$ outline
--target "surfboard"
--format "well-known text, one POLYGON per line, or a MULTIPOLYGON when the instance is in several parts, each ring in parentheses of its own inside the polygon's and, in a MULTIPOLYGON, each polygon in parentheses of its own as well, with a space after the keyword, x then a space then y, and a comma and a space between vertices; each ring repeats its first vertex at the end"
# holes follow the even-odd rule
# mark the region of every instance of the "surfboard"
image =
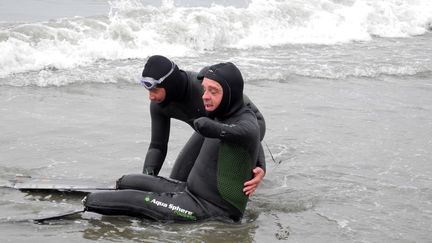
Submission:
POLYGON ((81 179, 55 178, 43 178, 27 176, 22 176, 20 175, 10 180, 8 184, 2 186, 0 187, 7 188, 16 189, 22 191, 35 191, 58 192, 74 192, 89 193, 94 191, 103 190, 115 190, 115 182, 108 183, 106 182, 98 182, 89 180, 81 179))
POLYGON ((82 209, 78 209, 70 211, 60 213, 51 215, 48 215, 36 218, 33 218, 32 221, 36 223, 43 223, 44 221, 53 220, 59 220, 67 218, 73 216, 78 215, 84 212, 85 212, 84 208, 82 209))
POLYGON ((70 219, 81 214, 85 212, 85 211, 84 207, 80 209, 76 209, 68 210, 61 212, 54 212, 46 213, 36 216, 23 216, 0 218, 0 224, 9 223, 26 223, 30 222, 37 223, 44 223, 45 221, 54 220, 70 219))

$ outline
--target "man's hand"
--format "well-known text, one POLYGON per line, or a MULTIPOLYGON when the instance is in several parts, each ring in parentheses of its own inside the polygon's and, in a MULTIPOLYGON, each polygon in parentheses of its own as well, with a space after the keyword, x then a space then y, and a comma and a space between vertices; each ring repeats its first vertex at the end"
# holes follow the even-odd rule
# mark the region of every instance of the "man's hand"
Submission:
POLYGON ((250 180, 244 183, 243 193, 247 194, 245 195, 250 197, 256 190, 258 186, 262 180, 265 175, 265 173, 263 169, 259 167, 257 167, 253 169, 254 177, 250 180))
POLYGON ((195 129, 197 132, 205 137, 215 138, 219 138, 221 132, 219 126, 217 122, 207 117, 201 117, 194 120, 194 125, 195 129))

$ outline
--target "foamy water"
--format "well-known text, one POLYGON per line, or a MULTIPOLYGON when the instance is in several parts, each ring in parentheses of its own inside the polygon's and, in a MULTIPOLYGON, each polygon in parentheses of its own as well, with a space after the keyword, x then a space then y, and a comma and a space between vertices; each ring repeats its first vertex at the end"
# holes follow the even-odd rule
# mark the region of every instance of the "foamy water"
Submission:
MULTIPOLYGON (((222 52, 226 49, 247 50, 258 48, 269 49, 294 44, 321 44, 330 45, 360 41, 370 41, 373 36, 386 38, 393 37, 410 37, 425 34, 432 25, 432 1, 367 1, 363 0, 351 1, 292 1, 254 0, 246 8, 217 5, 206 7, 176 7, 173 2, 164 1, 161 7, 146 5, 139 1, 124 1, 110 1, 111 7, 106 15, 79 17, 70 17, 38 22, 3 24, 0 30, 0 77, 4 78, 16 74, 47 69, 70 69, 90 66, 101 60, 118 60, 144 58, 155 53, 178 57, 194 57, 210 52, 222 52)), ((408 74, 418 70, 407 70, 408 74)), ((374 72, 387 72, 378 70, 374 72)))

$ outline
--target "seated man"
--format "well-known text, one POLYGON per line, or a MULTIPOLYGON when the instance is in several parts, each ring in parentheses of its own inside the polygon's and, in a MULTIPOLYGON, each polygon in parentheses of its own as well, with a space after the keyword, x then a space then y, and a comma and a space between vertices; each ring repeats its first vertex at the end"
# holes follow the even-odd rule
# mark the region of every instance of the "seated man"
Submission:
POLYGON ((119 181, 119 190, 90 193, 84 201, 85 210, 103 214, 114 215, 126 215, 164 221, 194 221, 206 219, 217 219, 239 221, 242 217, 247 204, 248 198, 243 192, 243 183, 252 178, 252 171, 258 156, 260 141, 260 134, 257 119, 253 111, 243 103, 243 79, 240 72, 233 63, 221 63, 211 66, 205 74, 202 84, 204 92, 202 97, 205 108, 209 115, 195 120, 193 124, 197 132, 205 138, 186 182, 176 181, 153 175, 137 174, 124 176, 119 181))
MULTIPOLYGON (((200 117, 206 116, 206 112, 202 99, 203 92, 201 83, 204 75, 207 71, 208 67, 204 68, 198 73, 182 70, 171 60, 163 56, 157 55, 149 57, 143 69, 141 83, 148 91, 150 101, 151 131, 151 138, 149 147, 144 161, 143 174, 158 175, 166 156, 168 148, 168 143, 170 136, 171 120, 174 119, 185 122, 193 127, 193 121, 200 117)), ((199 134, 194 132, 179 154, 173 166, 171 173, 170 178, 181 181, 186 181, 193 166, 195 159, 201 148, 204 138, 199 134)), ((257 160, 256 165, 253 169, 254 178, 245 182, 243 192, 250 197, 261 181, 265 174, 265 159, 264 152, 261 145, 260 152, 257 160)), ((264 117, 252 101, 245 95, 243 95, 244 102, 256 115, 260 129, 260 138, 263 139, 266 130, 264 117)))

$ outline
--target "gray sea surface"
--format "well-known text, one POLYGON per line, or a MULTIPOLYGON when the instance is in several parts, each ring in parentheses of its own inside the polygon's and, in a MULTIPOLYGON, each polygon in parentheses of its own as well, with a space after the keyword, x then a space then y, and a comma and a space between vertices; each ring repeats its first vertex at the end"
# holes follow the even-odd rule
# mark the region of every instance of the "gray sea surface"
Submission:
MULTIPOLYGON (((0 187, 0 242, 332 242, 430 242, 432 235, 432 37, 428 21, 420 22, 421 11, 411 15, 406 11, 399 16, 400 35, 389 36, 390 24, 385 31, 369 28, 363 34, 347 32, 340 36, 309 32, 311 9, 307 2, 253 1, 249 4, 238 1, 233 8, 226 1, 212 7, 209 1, 177 4, 163 3, 150 6, 143 1, 68 1, 33 1, 23 10, 17 1, 3 1, 0 5, 0 50, 3 54, 0 61, 0 185, 5 185, 17 175, 85 181, 113 182, 123 174, 140 172, 150 139, 150 122, 148 92, 136 82, 148 55, 161 54, 169 56, 184 70, 198 70, 204 66, 220 62, 231 61, 239 67, 245 79, 245 92, 258 107, 266 119, 267 131, 264 139, 267 167, 266 175, 258 190, 250 199, 244 218, 239 225, 212 221, 189 224, 164 224, 127 217, 104 216, 88 213, 38 224, 27 220, 34 218, 81 208, 82 195, 24 192, 0 187), (274 24, 254 32, 260 25, 246 26, 245 17, 251 24, 269 9, 276 15, 269 19, 274 24), (290 24, 295 39, 276 32, 290 24), (27 17, 31 4, 48 6, 27 17), (195 34, 195 25, 205 26, 205 34, 195 34), (266 37, 275 35, 285 39, 282 44, 266 37), (177 34, 169 35, 157 31, 164 28, 177 34), (174 18, 160 24, 161 16, 174 18), (221 17, 218 22, 212 22, 214 13, 221 17), (185 22, 173 21, 180 16, 185 22), (281 23, 288 15, 291 21, 281 23), (410 27, 416 21, 423 24, 410 27), (149 36, 158 42, 147 41, 149 36), (301 33, 294 32, 304 27, 301 33)), ((362 23, 389 24, 387 20, 372 17, 374 8, 379 12, 382 5, 396 13, 401 9, 389 1, 381 1, 379 6, 369 1, 317 1, 309 2, 333 5, 313 10, 316 16, 338 15, 341 26, 348 23, 358 32, 361 28, 351 21, 345 22, 339 13, 347 6, 361 12, 367 2, 371 12, 362 23)), ((168 176, 178 153, 192 133, 192 129, 184 123, 173 120, 168 153, 161 175, 168 176)), ((333 33, 333 26, 328 26, 327 33, 333 33)), ((402 1, 406 10, 410 2, 402 1)))

